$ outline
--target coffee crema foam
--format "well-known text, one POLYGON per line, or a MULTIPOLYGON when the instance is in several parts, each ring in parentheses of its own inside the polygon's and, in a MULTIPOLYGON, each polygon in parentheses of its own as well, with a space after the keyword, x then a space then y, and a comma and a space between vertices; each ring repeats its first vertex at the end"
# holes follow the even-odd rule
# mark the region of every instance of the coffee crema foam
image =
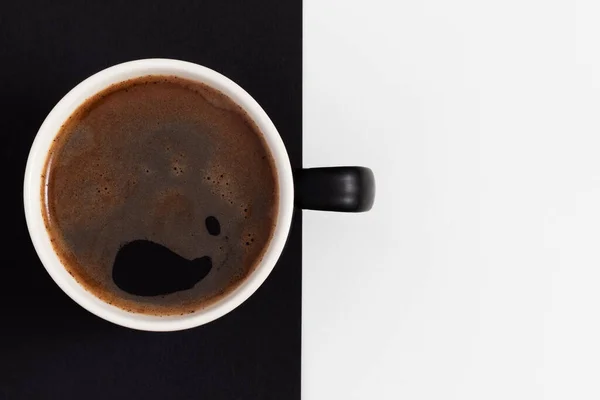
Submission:
POLYGON ((127 311, 155 315, 178 315, 198 311, 234 290, 260 262, 273 235, 278 211, 279 198, 274 160, 258 127, 239 105, 220 92, 204 84, 171 76, 145 76, 113 85, 89 99, 76 110, 61 128, 52 145, 44 169, 41 192, 44 218, 54 249, 69 273, 89 291, 101 299, 127 311))

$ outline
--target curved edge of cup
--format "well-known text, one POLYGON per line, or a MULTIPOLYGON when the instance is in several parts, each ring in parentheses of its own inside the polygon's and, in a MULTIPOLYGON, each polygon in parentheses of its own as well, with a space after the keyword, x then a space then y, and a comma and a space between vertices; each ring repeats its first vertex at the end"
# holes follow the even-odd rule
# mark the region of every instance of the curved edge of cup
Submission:
POLYGON ((187 329, 208 323, 230 312, 250 297, 265 281, 274 267, 285 245, 292 221, 294 197, 293 175, 287 151, 279 133, 267 114, 251 95, 230 79, 211 69, 189 62, 171 59, 143 59, 122 63, 105 69, 85 79, 65 95, 50 112, 39 129, 30 150, 25 170, 23 193, 24 208, 28 230, 35 249, 46 270, 59 287, 78 304, 97 316, 119 325, 134 329, 150 331, 173 331, 187 329), (68 272, 53 249, 42 215, 42 173, 52 141, 64 123, 77 107, 93 95, 115 83, 141 76, 152 75, 173 75, 201 82, 221 91, 244 109, 257 125, 263 134, 275 161, 279 190, 279 207, 277 220, 273 236, 260 262, 243 282, 225 297, 193 313, 179 316, 154 316, 129 312, 104 302, 79 284, 68 272))

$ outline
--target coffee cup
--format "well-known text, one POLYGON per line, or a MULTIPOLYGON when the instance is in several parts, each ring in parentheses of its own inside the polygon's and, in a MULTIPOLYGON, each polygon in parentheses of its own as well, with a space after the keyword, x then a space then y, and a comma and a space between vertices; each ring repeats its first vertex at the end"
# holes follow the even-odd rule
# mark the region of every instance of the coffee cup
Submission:
POLYGON ((373 205, 375 190, 374 175, 368 168, 352 166, 292 170, 285 146, 275 126, 267 114, 247 92, 228 78, 213 70, 190 62, 168 59, 145 59, 115 65, 92 75, 76 86, 59 101, 43 122, 32 145, 27 162, 24 181, 24 207, 28 229, 37 254, 50 276, 64 292, 85 309, 106 320, 125 327, 150 331, 175 331, 203 325, 230 312, 251 296, 264 282, 275 266, 284 248, 291 224, 294 208, 344 212, 367 212, 373 205), (51 238, 44 222, 42 188, 44 181, 42 177, 49 152, 56 136, 67 119, 87 100, 112 85, 148 75, 159 75, 172 76, 202 83, 221 92, 239 105, 254 122, 263 135, 274 162, 279 190, 278 209, 272 237, 267 246, 259 263, 235 289, 210 305, 190 314, 161 316, 131 312, 115 306, 97 297, 78 282, 68 271, 52 245, 51 238))

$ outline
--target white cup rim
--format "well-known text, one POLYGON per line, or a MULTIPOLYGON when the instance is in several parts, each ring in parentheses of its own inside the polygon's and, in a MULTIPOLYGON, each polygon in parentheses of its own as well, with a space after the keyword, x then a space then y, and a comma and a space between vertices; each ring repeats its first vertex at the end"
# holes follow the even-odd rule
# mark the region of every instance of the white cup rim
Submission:
POLYGON ((223 75, 209 68, 185 61, 170 59, 142 59, 118 64, 94 74, 77 85, 60 100, 44 120, 33 142, 26 165, 24 181, 24 207, 28 229, 35 249, 46 270, 61 289, 76 302, 92 313, 106 320, 125 327, 149 331, 175 331, 203 325, 230 312, 251 296, 267 278, 274 267, 284 247, 290 229, 293 212, 294 192, 292 171, 287 151, 277 129, 261 106, 241 87, 223 75), (243 282, 231 292, 214 303, 194 313, 181 316, 155 316, 129 312, 104 302, 79 284, 68 272, 53 249, 43 218, 41 196, 42 174, 47 155, 53 139, 66 119, 87 99, 115 83, 146 75, 173 75, 201 82, 219 90, 240 105, 255 122, 263 134, 275 161, 279 191, 279 209, 273 236, 260 262, 243 282))

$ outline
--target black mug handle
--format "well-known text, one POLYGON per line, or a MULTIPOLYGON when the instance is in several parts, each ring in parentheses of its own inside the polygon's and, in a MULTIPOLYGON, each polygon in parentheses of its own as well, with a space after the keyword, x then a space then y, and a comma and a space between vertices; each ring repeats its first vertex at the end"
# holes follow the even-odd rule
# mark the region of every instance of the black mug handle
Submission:
POLYGON ((295 205, 303 209, 345 212, 363 212, 371 209, 374 201, 375 191, 375 182, 373 173, 369 168, 352 166, 350 167, 333 167, 302 169, 294 171, 295 199, 295 205))

